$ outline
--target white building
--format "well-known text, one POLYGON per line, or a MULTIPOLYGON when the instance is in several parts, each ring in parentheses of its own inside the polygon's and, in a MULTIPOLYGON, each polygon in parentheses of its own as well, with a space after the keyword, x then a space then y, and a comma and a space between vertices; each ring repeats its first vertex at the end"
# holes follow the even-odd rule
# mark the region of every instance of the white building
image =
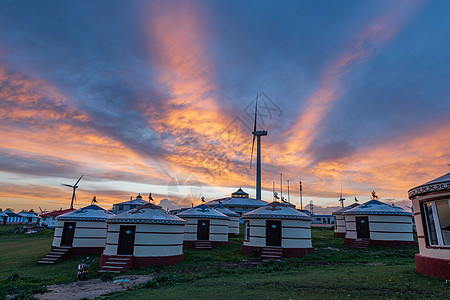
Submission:
POLYGON ((264 258, 300 257, 314 251, 311 239, 311 228, 310 224, 311 218, 307 215, 282 203, 276 201, 247 213, 242 216, 244 220, 244 242, 242 248, 242 253, 249 254, 255 252, 264 258))
POLYGON ((352 204, 332 213, 334 220, 335 227, 334 230, 334 236, 337 237, 345 237, 346 231, 345 220, 343 214, 346 211, 360 205, 358 203, 354 203, 352 204))
POLYGON ((24 218, 18 214, 15 213, 11 210, 5 210, 4 212, 7 216, 6 220, 6 224, 24 224, 25 222, 24 218))
POLYGON ((185 221, 178 217, 170 214, 160 207, 150 203, 144 205, 120 214, 107 220, 108 226, 107 242, 100 261, 100 266, 103 271, 121 271, 127 269, 151 265, 171 265, 183 261, 184 256, 183 251, 183 242, 185 221))
POLYGON ((253 198, 249 198, 249 193, 244 192, 240 187, 236 192, 232 193, 230 197, 213 200, 205 203, 208 206, 213 207, 219 205, 219 204, 241 215, 248 212, 265 205, 269 203, 262 200, 258 200, 253 198))
POLYGON ((85 207, 57 217, 56 222, 54 237, 50 253, 39 261, 39 263, 51 263, 72 256, 80 255, 101 254, 105 246, 107 229, 106 220, 114 216, 112 213, 96 205, 90 205, 85 207))
POLYGON ((28 224, 37 223, 37 219, 38 219, 37 215, 38 214, 31 211, 29 212, 23 211, 22 211, 17 214, 23 217, 24 222, 28 224))
POLYGON ((412 214, 401 209, 376 200, 370 200, 370 201, 348 210, 343 213, 345 219, 346 229, 346 234, 344 243, 352 247, 355 247, 362 242, 366 245, 393 247, 413 245, 414 243, 413 233, 412 214))
POLYGON ((177 214, 177 216, 187 221, 186 222, 184 237, 184 247, 209 248, 212 246, 227 244, 228 242, 228 229, 229 217, 222 213, 204 204, 203 204, 177 214))
POLYGON ((115 204, 113 204, 113 212, 116 216, 117 215, 126 211, 139 207, 139 206, 147 204, 148 202, 142 199, 142 197, 139 193, 134 200, 132 198, 128 201, 115 204))
POLYGON ((218 205, 213 208, 229 217, 228 228, 228 232, 229 236, 235 236, 239 235, 239 221, 240 215, 235 212, 230 210, 226 208, 221 205, 218 205))
POLYGON ((72 208, 71 209, 67 209, 63 210, 62 209, 46 213, 41 214, 39 217, 39 224, 42 226, 47 226, 51 228, 55 227, 56 225, 56 217, 76 210, 72 208))
POLYGON ((412 189, 408 193, 409 197, 412 202, 416 225, 419 248, 419 253, 415 255, 417 272, 445 279, 450 279, 450 173, 445 175, 412 189))

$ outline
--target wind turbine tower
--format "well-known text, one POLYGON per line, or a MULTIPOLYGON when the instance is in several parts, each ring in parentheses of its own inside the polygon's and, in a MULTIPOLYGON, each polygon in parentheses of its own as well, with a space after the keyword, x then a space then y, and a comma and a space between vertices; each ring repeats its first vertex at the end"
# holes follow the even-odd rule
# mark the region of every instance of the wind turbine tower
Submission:
POLYGON ((76 196, 75 192, 78 187, 77 185, 83 176, 82 174, 81 176, 74 185, 63 184, 61 185, 73 188, 73 192, 72 197, 70 208, 73 209, 73 204, 75 199, 76 201, 76 196))
POLYGON ((344 201, 347 199, 343 198, 342 191, 342 186, 341 188, 340 199, 337 201, 341 202, 341 207, 344 208, 344 201))
POLYGON ((256 184, 256 199, 261 200, 261 136, 265 136, 267 135, 267 131, 263 130, 257 130, 257 107, 258 95, 257 93, 256 100, 255 111, 254 126, 252 134, 253 136, 252 148, 251 157, 250 168, 252 164, 252 159, 255 140, 255 137, 257 140, 257 157, 256 184))

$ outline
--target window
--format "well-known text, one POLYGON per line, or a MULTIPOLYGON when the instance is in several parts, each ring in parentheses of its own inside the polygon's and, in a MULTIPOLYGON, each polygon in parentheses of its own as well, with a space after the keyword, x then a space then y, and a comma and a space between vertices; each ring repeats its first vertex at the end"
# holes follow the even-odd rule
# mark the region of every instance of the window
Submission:
POLYGON ((245 241, 249 241, 250 230, 249 221, 244 221, 244 239, 245 241))
POLYGON ((431 246, 439 246, 450 245, 450 200, 437 200, 423 203, 422 206, 424 225, 424 230, 427 234, 427 244, 431 246))
POLYGON ((123 205, 119 205, 118 210, 123 210, 123 205))

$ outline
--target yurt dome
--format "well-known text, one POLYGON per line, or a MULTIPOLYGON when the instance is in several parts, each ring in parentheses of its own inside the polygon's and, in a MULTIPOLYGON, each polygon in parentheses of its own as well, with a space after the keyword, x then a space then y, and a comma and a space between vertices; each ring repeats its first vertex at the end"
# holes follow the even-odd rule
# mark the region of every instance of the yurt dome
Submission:
POLYGON ((261 200, 250 198, 248 193, 247 193, 240 188, 231 194, 231 197, 222 198, 209 201, 205 203, 208 206, 213 207, 217 205, 221 205, 241 215, 255 209, 268 204, 268 202, 261 200))
POLYGON ((131 196, 129 201, 122 202, 114 204, 113 205, 113 213, 117 215, 123 212, 139 207, 139 206, 147 204, 148 202, 142 199, 142 197, 139 193, 134 200, 131 196))
POLYGON ((209 248, 212 246, 220 245, 228 243, 228 225, 230 218, 224 214, 204 204, 203 204, 182 212, 176 215, 186 220, 184 239, 184 247, 209 248))
POLYGON ((221 205, 218 205, 213 208, 229 217, 229 221, 228 232, 229 236, 232 235, 239 235, 239 221, 240 215, 235 212, 228 209, 221 205))
POLYGON ((350 205, 340 209, 339 210, 332 213, 333 216, 335 220, 334 236, 337 237, 345 237, 346 229, 345 224, 345 220, 343 214, 346 211, 360 205, 358 203, 354 203, 350 205))
POLYGON ((310 224, 311 218, 304 213, 294 209, 282 203, 275 201, 243 215, 244 223, 244 242, 242 248, 242 253, 249 254, 255 252, 263 257, 279 256, 279 258, 284 257, 300 257, 314 251, 311 240, 311 229, 310 224))
POLYGON ((367 202, 351 209, 347 210, 342 213, 345 219, 346 233, 344 243, 352 247, 359 248, 363 243, 365 248, 370 245, 393 247, 410 245, 414 244, 412 218, 412 214, 401 209, 376 200, 371 200, 367 202))
POLYGON ((114 216, 112 213, 96 205, 90 205, 57 217, 53 242, 50 253, 39 262, 44 263, 50 261, 54 262, 58 260, 72 256, 80 255, 102 253, 106 240, 106 233, 107 229, 105 220, 114 216))
POLYGON ((6 214, 0 209, 0 225, 2 225, 6 224, 6 218, 9 216, 6 214))
POLYGON ((419 246, 419 253, 415 255, 417 272, 445 279, 450 279, 450 173, 449 173, 412 189, 408 191, 409 198, 412 202, 419 246))
POLYGON ((102 270, 115 271, 151 265, 171 265, 182 261, 184 257, 182 250, 183 246, 184 226, 186 222, 180 218, 165 211, 161 207, 150 203, 143 205, 115 216, 107 220, 108 227, 107 240, 105 248, 101 257, 100 265, 102 270))

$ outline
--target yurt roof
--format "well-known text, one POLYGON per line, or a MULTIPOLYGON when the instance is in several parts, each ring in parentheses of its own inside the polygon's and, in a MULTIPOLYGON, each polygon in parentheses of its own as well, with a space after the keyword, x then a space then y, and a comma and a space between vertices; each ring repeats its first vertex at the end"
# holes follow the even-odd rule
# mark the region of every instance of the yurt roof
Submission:
POLYGON ((251 207, 255 207, 255 208, 263 206, 269 203, 267 202, 262 200, 258 200, 253 198, 237 197, 229 197, 225 198, 217 199, 207 202, 206 205, 211 206, 215 206, 220 204, 224 206, 234 206, 251 207))
POLYGON ((161 224, 185 224, 184 220, 163 210, 161 207, 151 203, 146 203, 146 204, 130 210, 119 214, 107 220, 107 223, 138 223, 161 224))
POLYGON ((214 209, 226 215, 226 216, 233 217, 239 217, 240 215, 233 211, 221 205, 218 205, 214 207, 214 209))
POLYGON ((56 217, 56 220, 70 220, 91 221, 105 221, 105 220, 114 216, 114 214, 96 205, 91 205, 84 207, 69 213, 56 217))
POLYGON ((207 204, 202 204, 200 205, 192 208, 182 212, 176 215, 182 218, 197 218, 218 219, 229 219, 226 215, 215 209, 206 205, 207 204))
POLYGON ((344 212, 348 210, 356 207, 360 205, 360 204, 355 202, 355 203, 352 204, 338 210, 332 213, 332 215, 340 215, 344 212))
POLYGON ((402 208, 395 207, 377 200, 371 200, 367 202, 356 207, 343 212, 344 215, 406 215, 411 216, 412 214, 401 209, 402 208))
POLYGON ((308 215, 293 208, 286 205, 286 204, 275 201, 273 202, 242 215, 242 218, 247 219, 247 218, 268 219, 289 219, 306 220, 310 221, 312 219, 308 215))
POLYGON ((5 212, 4 212, 7 216, 12 217, 19 217, 23 218, 24 217, 20 215, 13 212, 9 210, 5 210, 5 212))
POLYGON ((422 195, 433 192, 440 191, 450 190, 450 173, 449 173, 416 187, 409 190, 408 193, 409 198, 411 198, 418 195, 422 195))
POLYGON ((44 213, 40 215, 40 217, 44 217, 59 216, 76 210, 72 208, 69 209, 52 211, 53 212, 44 213))
POLYGON ((137 198, 135 199, 119 203, 113 204, 116 205, 144 205, 148 203, 150 203, 144 200, 141 199, 143 198, 137 198))
POLYGON ((9 215, 6 214, 2 211, 0 211, 0 216, 4 217, 9 215))
POLYGON ((29 217, 34 218, 37 216, 33 214, 28 212, 22 212, 24 211, 20 212, 17 214, 23 217, 29 217))

